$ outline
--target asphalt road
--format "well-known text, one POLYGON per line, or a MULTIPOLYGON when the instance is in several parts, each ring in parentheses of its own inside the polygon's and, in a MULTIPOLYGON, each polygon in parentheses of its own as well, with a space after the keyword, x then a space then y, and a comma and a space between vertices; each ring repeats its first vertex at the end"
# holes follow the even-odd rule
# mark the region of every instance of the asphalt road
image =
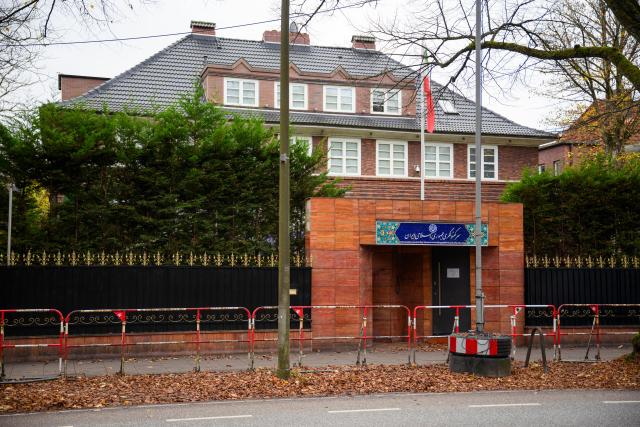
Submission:
POLYGON ((341 426, 481 425, 502 426, 526 425, 599 426, 640 426, 640 391, 617 391, 585 390, 584 391, 502 392, 391 394, 365 396, 208 402, 189 404, 156 405, 9 415, 0 416, 0 426, 176 426, 238 426, 245 425, 268 426, 318 426, 322 425, 341 426))

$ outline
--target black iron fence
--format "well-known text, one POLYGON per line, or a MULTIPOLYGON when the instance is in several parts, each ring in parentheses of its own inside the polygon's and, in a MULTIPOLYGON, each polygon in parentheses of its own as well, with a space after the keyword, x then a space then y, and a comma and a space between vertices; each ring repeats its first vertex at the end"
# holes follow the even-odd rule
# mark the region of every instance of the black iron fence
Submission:
MULTIPOLYGON (((65 314, 82 309, 126 309, 184 307, 245 307, 251 310, 258 306, 277 305, 277 267, 128 266, 22 266, 0 267, 0 308, 56 308, 65 314)), ((167 313, 158 312, 148 315, 137 315, 133 332, 192 330, 188 317, 195 323, 195 313, 167 313)), ((291 305, 311 305, 311 267, 291 267, 291 287, 295 293, 291 298, 291 305)), ((113 321, 113 313, 104 313, 91 316, 86 315, 74 326, 76 333, 118 333, 118 323, 113 321)), ((52 323, 50 328, 34 327, 34 324, 50 321, 44 316, 33 315, 13 322, 7 318, 7 323, 16 326, 5 329, 8 335, 37 335, 57 333, 57 326, 52 323)), ((203 329, 226 330, 246 328, 246 320, 235 310, 218 313, 221 322, 212 316, 208 325, 203 324, 203 329)))
MULTIPOLYGON (((640 304, 640 269, 627 264, 627 267, 557 267, 525 268, 525 304, 551 304, 559 307, 564 304, 640 304)), ((619 307, 606 309, 601 312, 599 321, 602 326, 640 326, 640 312, 637 308, 619 307)), ((591 326, 593 319, 593 314, 587 309, 567 309, 561 312, 563 326, 591 326)), ((550 326, 553 321, 549 316, 541 316, 533 309, 527 309, 526 318, 526 326, 550 326)))

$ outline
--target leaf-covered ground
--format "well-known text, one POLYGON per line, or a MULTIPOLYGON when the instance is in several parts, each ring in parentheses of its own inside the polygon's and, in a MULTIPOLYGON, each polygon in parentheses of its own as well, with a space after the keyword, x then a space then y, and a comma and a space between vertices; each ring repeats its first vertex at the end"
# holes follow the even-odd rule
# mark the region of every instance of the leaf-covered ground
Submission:
POLYGON ((176 374, 123 376, 82 377, 24 384, 0 385, 0 412, 20 412, 80 408, 96 408, 110 406, 215 400, 302 396, 342 395, 393 392, 443 392, 530 389, 640 389, 640 360, 630 361, 621 359, 609 362, 593 363, 551 363, 549 373, 544 374, 540 363, 526 369, 517 361, 509 378, 482 378, 464 374, 452 374, 444 364, 414 367, 402 366, 370 366, 365 368, 341 367, 295 371, 289 381, 279 379, 268 369, 227 373, 208 372, 176 374))

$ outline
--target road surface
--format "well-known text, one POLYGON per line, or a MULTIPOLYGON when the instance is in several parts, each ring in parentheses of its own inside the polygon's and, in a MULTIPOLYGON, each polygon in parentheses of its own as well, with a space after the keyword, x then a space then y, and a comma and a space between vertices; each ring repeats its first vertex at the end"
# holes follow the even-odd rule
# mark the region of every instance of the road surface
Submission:
POLYGON ((170 427, 191 426, 317 426, 325 425, 338 426, 488 425, 497 426, 531 425, 640 426, 640 391, 617 391, 583 390, 579 391, 528 391, 502 392, 387 394, 366 396, 205 402, 199 403, 140 406, 8 415, 0 415, 0 426, 166 426, 170 427))

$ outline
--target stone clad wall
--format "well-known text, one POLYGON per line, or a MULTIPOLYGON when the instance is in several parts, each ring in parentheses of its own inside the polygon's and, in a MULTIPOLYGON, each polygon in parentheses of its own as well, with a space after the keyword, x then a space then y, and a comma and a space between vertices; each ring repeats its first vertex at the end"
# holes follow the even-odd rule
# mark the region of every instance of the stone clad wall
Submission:
MULTIPOLYGON (((306 236, 307 251, 312 260, 312 305, 357 305, 380 304, 389 280, 395 280, 392 273, 384 272, 390 268, 384 255, 390 248, 375 245, 375 220, 466 222, 473 222, 475 203, 468 201, 435 201, 313 198, 308 201, 308 228, 306 236), (374 302, 374 285, 377 291, 374 302)), ((524 304, 524 254, 522 205, 491 202, 483 204, 483 221, 489 225, 489 246, 483 249, 483 287, 486 297, 485 304, 524 304)), ((355 310, 318 310, 313 315, 313 332, 316 337, 358 335, 361 319, 355 310)), ((400 251, 423 263, 422 280, 424 305, 431 304, 430 248, 398 247, 400 251)), ((491 331, 510 332, 509 309, 486 310, 486 328, 491 331)), ((395 322, 396 314, 376 314, 373 319, 373 328, 379 331, 395 329, 384 322, 395 322)), ((416 305, 420 296, 410 290, 404 293, 406 301, 401 301, 390 292, 388 304, 416 305)), ((474 250, 470 247, 471 301, 473 305, 475 293, 474 250)), ((407 281, 419 280, 420 272, 418 268, 405 279, 400 288, 407 289, 407 281)), ((428 314, 422 326, 426 334, 431 332, 428 314)), ((520 327, 525 322, 521 316, 520 327)))

